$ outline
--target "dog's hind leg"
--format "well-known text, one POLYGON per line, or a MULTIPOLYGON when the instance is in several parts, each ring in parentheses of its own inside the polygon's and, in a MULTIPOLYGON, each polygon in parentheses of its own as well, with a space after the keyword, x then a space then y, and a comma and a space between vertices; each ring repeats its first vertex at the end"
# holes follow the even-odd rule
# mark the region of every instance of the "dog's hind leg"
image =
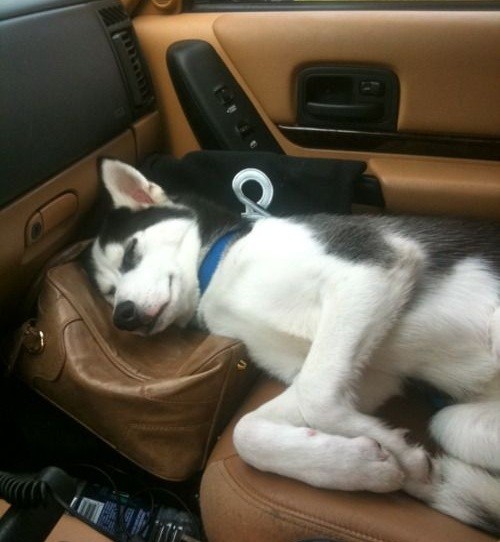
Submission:
POLYGON ((489 332, 491 345, 492 353, 495 357, 500 367, 500 307, 497 307, 493 315, 491 320, 489 332))
MULTIPOLYGON (((500 400, 498 400, 498 377, 489 382, 489 390, 485 393, 491 400, 453 405, 440 410, 432 419, 430 429, 433 436, 447 454, 438 460, 440 476, 428 501, 434 508, 500 536, 500 400)), ((493 315, 490 332, 492 352, 496 360, 500 362, 500 308, 493 315)))
POLYGON ((500 401, 466 403, 449 406, 439 411, 432 419, 430 429, 433 436, 445 452, 467 463, 488 469, 500 470, 500 401))
POLYGON ((433 461, 434 470, 431 483, 422 483, 417 480, 406 480, 404 487, 405 491, 427 502, 436 508, 465 522, 489 529, 500 531, 500 401, 481 402, 460 404, 445 407, 432 418, 430 429, 433 437, 447 455, 438 458, 433 461))
POLYGON ((233 436, 235 445, 241 457, 249 464, 261 470, 275 473, 296 479, 317 487, 345 490, 367 490, 375 492, 386 492, 401 489, 404 478, 404 474, 395 458, 374 440, 364 436, 352 438, 328 434, 307 426, 300 412, 293 387, 256 410, 245 415, 237 424, 233 436))
POLYGON ((429 504, 435 508, 464 522, 482 528, 500 537, 500 475, 492 473, 478 467, 467 464, 455 458, 445 456, 440 459, 440 481, 435 484, 432 497, 428 499, 429 504))

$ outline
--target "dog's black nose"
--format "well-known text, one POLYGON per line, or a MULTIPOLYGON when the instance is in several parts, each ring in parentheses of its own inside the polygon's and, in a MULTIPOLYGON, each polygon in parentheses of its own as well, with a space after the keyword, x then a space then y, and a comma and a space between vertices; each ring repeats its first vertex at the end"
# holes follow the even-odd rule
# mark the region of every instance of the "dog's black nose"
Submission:
POLYGON ((142 322, 141 321, 139 312, 135 304, 131 301, 127 300, 119 303, 114 309, 113 318, 114 325, 120 329, 130 331, 134 330, 141 326, 142 322))

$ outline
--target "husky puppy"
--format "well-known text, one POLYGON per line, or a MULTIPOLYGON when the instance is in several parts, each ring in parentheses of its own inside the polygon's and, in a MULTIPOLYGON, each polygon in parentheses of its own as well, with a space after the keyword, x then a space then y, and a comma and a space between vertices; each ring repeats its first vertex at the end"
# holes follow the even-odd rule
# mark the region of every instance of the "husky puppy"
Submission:
POLYGON ((465 522, 488 529, 500 531, 500 225, 428 218, 313 215, 289 218, 264 218, 252 223, 197 198, 171 198, 132 167, 111 159, 101 162, 101 176, 114 204, 89 255, 90 276, 114 309, 114 322, 119 328, 147 335, 157 333, 173 323, 183 326, 193 322, 213 333, 242 339, 255 363, 288 385, 287 391, 240 419, 233 435, 240 457, 253 466, 323 488, 387 492, 400 489, 465 522), (404 430, 389 428, 372 414, 377 407, 400 391, 404 380, 411 377, 426 381, 452 397, 454 402, 436 413, 429 428, 445 454, 432 460, 421 447, 407 443, 404 430))

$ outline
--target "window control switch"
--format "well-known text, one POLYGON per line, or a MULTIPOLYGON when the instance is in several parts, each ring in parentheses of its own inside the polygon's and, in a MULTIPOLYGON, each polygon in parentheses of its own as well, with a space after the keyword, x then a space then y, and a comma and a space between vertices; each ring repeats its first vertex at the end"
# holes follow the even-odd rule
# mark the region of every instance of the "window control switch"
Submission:
POLYGON ((217 99, 221 105, 226 105, 230 104, 233 100, 234 99, 234 95, 228 87, 224 86, 217 88, 214 92, 215 95, 217 99))
POLYGON ((171 78, 183 109, 201 148, 209 150, 231 150, 238 151, 259 150, 283 154, 282 150, 250 100, 213 47, 205 41, 189 39, 173 43, 167 50, 167 64, 171 78))
POLYGON ((238 133, 242 139, 244 139, 254 132, 254 128, 250 124, 245 121, 241 121, 236 127, 238 133))

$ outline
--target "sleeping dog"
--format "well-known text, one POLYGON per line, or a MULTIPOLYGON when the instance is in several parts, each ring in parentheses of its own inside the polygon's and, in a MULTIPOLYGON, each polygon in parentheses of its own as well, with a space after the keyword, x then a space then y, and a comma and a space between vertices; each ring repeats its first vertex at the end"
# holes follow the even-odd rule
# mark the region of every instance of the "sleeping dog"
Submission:
POLYGON ((112 307, 116 327, 145 335, 159 333, 171 324, 196 325, 211 332, 243 340, 252 359, 265 371, 289 385, 282 394, 240 419, 233 438, 240 456, 252 466, 324 488, 386 492, 400 489, 463 521, 489 530, 500 530, 500 225, 431 218, 310 215, 285 218, 262 218, 252 223, 195 196, 171 197, 132 167, 114 160, 103 160, 100 173, 114 205, 90 251, 88 265, 90 276, 112 307), (407 378, 421 379, 449 395, 454 401, 434 415, 429 429, 445 453, 432 459, 423 448, 407 443, 404 430, 390 428, 371 414, 389 398, 399 393, 407 378))

